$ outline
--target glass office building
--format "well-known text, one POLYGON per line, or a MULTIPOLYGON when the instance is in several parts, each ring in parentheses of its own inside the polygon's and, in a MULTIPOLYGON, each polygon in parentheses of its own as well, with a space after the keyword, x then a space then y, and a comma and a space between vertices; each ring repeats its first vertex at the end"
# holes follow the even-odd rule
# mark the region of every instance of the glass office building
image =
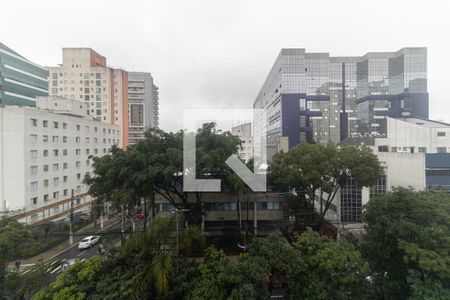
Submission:
MULTIPOLYGON (((404 48, 396 52, 368 53, 364 56, 344 57, 332 57, 327 53, 308 53, 302 48, 297 49, 282 49, 262 87, 254 103, 254 108, 262 108, 266 113, 268 158, 279 150, 282 144, 289 148, 298 144, 310 142, 325 143, 331 141, 337 143, 348 137, 369 134, 383 134, 385 130, 385 117, 412 116, 428 118, 427 68, 427 48, 404 48)), ((257 125, 258 121, 256 117, 254 130, 258 130, 257 125)))
POLYGON ((49 73, 47 69, 36 64, 30 61, 11 49, 0 43, 0 101, 1 105, 36 106, 36 96, 48 96, 48 80, 47 78, 49 73))
POLYGON ((369 134, 379 135, 386 133, 386 117, 417 117, 428 119, 429 115, 429 102, 427 88, 427 48, 403 48, 397 52, 377 53, 369 53, 363 56, 357 67, 357 107, 359 132, 364 135, 369 134))

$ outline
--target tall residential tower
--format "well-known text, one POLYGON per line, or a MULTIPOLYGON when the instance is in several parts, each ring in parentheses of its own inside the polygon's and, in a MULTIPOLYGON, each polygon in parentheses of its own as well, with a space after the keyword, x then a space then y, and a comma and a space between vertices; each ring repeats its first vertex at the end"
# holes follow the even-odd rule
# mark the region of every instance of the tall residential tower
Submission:
POLYGON ((54 95, 74 100, 83 101, 86 105, 86 113, 103 122, 111 124, 118 124, 121 128, 121 146, 126 148, 128 145, 128 72, 121 69, 115 69, 107 66, 106 58, 89 48, 63 48, 63 63, 56 67, 50 67, 49 84, 49 91, 50 95, 54 95))
POLYGON ((157 128, 159 124, 159 88, 153 83, 153 78, 150 73, 140 72, 129 72, 128 83, 129 107, 129 144, 131 145, 136 143, 140 140, 144 139, 145 131, 150 128, 157 128))

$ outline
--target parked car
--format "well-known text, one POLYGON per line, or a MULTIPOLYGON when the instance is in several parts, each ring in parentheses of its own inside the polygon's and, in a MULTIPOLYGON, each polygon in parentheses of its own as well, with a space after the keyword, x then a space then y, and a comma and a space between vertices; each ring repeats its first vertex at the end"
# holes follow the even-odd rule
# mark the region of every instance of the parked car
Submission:
POLYGON ((78 245, 78 249, 84 249, 89 248, 93 246, 100 241, 101 236, 97 235, 95 236, 88 236, 84 238, 84 239, 80 241, 78 245))

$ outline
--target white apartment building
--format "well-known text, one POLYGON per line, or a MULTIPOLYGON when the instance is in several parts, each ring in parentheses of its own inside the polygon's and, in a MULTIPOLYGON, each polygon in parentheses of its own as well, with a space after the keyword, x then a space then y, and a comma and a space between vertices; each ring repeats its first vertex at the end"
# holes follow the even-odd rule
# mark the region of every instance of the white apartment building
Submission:
POLYGON ((238 150, 238 153, 241 159, 242 159, 247 163, 252 157, 253 159, 253 143, 252 126, 250 122, 248 123, 243 124, 233 127, 232 126, 232 131, 231 133, 236 136, 238 136, 241 141, 241 144, 238 150))
POLYGON ((121 146, 125 148, 128 146, 128 73, 124 70, 108 67, 106 61, 106 57, 102 56, 90 48, 63 48, 62 53, 63 59, 63 63, 56 67, 48 67, 49 71, 49 95, 54 95, 73 100, 83 101, 85 104, 86 113, 105 123, 118 124, 122 129, 121 146))
POLYGON ((129 117, 129 144, 131 145, 135 144, 140 140, 144 139, 146 130, 150 128, 157 128, 159 124, 159 91, 158 86, 154 85, 153 78, 150 73, 140 72, 129 72, 128 75, 129 117))
POLYGON ((37 108, 31 107, 8 106, 3 108, 3 117, 0 123, 0 168, 2 176, 0 183, 0 212, 16 215, 18 219, 29 224, 61 218, 65 216, 70 208, 71 200, 71 190, 75 193, 74 209, 80 209, 88 205, 91 199, 87 194, 88 188, 83 182, 84 176, 92 170, 92 161, 91 156, 103 156, 114 145, 119 145, 122 135, 120 126, 101 122, 88 115, 85 102, 51 96, 49 97, 37 97, 37 108))

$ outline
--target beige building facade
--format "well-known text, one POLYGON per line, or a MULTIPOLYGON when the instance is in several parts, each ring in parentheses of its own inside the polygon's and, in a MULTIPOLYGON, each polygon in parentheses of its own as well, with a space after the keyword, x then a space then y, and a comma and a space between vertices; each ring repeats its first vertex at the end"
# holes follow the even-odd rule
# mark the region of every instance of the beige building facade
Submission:
POLYGON ((106 123, 119 125, 121 128, 121 142, 120 146, 124 148, 128 147, 128 128, 129 124, 128 119, 128 72, 121 69, 117 69, 108 67, 106 58, 89 48, 63 48, 62 53, 63 59, 63 63, 55 67, 48 67, 49 71, 49 95, 54 95, 68 99, 81 101, 85 103, 87 114, 100 121, 106 123))

